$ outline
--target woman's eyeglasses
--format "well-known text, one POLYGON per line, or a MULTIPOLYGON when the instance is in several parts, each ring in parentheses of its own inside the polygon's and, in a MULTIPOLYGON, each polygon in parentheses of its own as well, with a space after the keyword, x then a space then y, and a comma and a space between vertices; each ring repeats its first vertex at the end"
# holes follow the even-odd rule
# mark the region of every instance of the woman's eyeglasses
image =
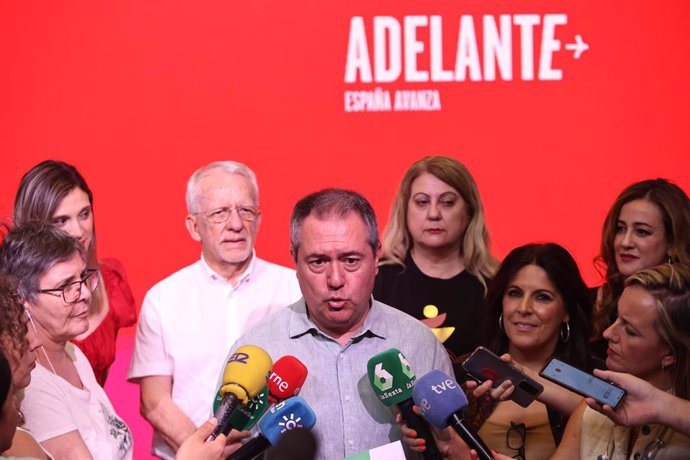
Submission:
POLYGON ((99 279, 98 275, 98 271, 94 269, 85 270, 85 276, 80 280, 68 283, 58 288, 50 289, 42 289, 37 291, 40 293, 47 293, 56 296, 60 294, 52 294, 55 293, 61 293, 64 301, 68 304, 73 304, 79 301, 81 297, 81 288, 83 284, 91 293, 95 290, 98 284, 99 279))
POLYGON ((507 447, 518 452, 511 458, 525 460, 525 442, 526 428, 524 423, 517 423, 510 421, 510 427, 506 434, 506 443, 507 447))

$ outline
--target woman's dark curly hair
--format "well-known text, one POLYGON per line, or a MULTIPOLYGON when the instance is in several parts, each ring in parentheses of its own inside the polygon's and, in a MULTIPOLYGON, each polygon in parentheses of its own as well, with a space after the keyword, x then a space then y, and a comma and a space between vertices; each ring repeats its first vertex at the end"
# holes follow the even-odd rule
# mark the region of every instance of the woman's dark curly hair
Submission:
POLYGON ((0 274, 0 337, 8 354, 11 353, 16 358, 24 354, 28 350, 27 329, 27 325, 24 319, 24 308, 16 293, 16 285, 11 278, 4 274, 0 274))

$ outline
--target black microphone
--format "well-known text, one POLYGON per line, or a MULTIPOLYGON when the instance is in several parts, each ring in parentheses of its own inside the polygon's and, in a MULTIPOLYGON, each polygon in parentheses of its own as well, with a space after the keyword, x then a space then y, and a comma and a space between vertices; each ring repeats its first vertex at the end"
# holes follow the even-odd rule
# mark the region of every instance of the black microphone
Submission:
POLYGON ((307 428, 296 428, 286 432, 275 446, 267 450, 264 460, 312 460, 316 457, 317 443, 313 434, 307 428))
POLYGON ((433 425, 439 428, 444 428, 451 425, 469 447, 477 451, 479 458, 483 460, 494 460, 490 450, 479 436, 468 426, 464 422, 464 411, 468 405, 467 399, 457 382, 442 371, 434 370, 418 379, 413 390, 413 398, 415 403, 421 411, 423 417, 433 425))

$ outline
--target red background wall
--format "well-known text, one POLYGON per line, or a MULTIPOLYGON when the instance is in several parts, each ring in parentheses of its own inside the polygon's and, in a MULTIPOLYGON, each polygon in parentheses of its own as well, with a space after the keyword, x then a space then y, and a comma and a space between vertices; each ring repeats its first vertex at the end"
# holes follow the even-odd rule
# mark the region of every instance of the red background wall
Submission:
MULTIPOLYGON (((15 191, 22 174, 39 161, 52 157, 76 164, 94 190, 100 256, 118 256, 125 265, 138 301, 152 284, 199 257, 199 249, 184 231, 184 188, 191 171, 213 160, 232 159, 248 163, 258 174, 264 218, 256 249, 263 257, 289 266, 287 224, 292 204, 304 194, 328 185, 360 190, 372 201, 383 227, 397 185, 406 168, 422 155, 450 154, 468 165, 480 187, 497 257, 518 245, 537 240, 552 240, 565 245, 574 253, 588 282, 599 282, 591 262, 597 252, 600 227, 607 209, 624 186, 644 178, 666 176, 690 191, 690 39, 690 3, 685 0, 612 2, 576 1, 431 1, 267 2, 208 1, 30 2, 0 1, 0 216, 10 216, 15 191), (561 49, 553 54, 553 67, 562 71, 562 79, 525 81, 520 75, 520 29, 513 25, 513 79, 409 83, 403 76, 391 83, 346 83, 344 77, 351 17, 363 16, 373 60, 373 16, 393 16, 403 25, 405 16, 443 16, 444 68, 454 68, 460 16, 472 15, 482 56, 482 15, 500 15, 565 14, 568 22, 554 31, 561 49), (438 91, 442 110, 427 112, 345 112, 344 91, 428 89, 438 91), (564 48, 578 33, 590 47, 578 60, 564 48)), ((136 425, 136 389, 122 383, 133 331, 125 331, 120 356, 107 389, 130 425, 136 425)), ((429 69, 429 27, 418 28, 418 39, 424 47, 417 60, 419 69, 429 69)), ((147 457, 147 431, 137 426, 134 439, 138 458, 147 457)), ((534 28, 535 69, 539 62, 542 26, 534 28)))

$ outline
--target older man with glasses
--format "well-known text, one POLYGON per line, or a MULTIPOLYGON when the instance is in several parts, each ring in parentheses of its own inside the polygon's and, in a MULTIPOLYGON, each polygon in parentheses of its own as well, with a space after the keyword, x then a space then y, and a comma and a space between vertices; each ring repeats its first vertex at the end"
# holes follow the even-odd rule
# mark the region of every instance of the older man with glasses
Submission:
POLYGON ((265 261, 256 256, 254 246, 261 219, 258 189, 254 173, 245 165, 234 162, 216 162, 195 171, 188 183, 186 226, 192 238, 203 246, 201 260, 173 274, 150 289, 145 298, 138 323, 134 353, 128 379, 140 384, 142 414, 155 429, 152 452, 161 458, 173 458, 178 446, 208 419, 214 398, 216 378, 223 368, 225 355, 235 340, 247 329, 276 311, 296 301, 301 295, 294 271, 265 261))

